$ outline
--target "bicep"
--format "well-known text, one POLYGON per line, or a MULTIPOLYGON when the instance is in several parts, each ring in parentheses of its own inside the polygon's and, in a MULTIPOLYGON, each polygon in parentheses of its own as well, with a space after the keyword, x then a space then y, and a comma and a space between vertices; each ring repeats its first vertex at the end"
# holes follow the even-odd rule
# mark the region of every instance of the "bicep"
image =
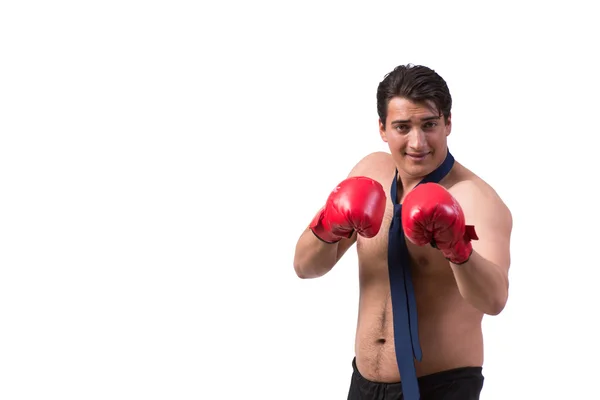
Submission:
POLYGON ((512 216, 510 210, 493 190, 488 188, 482 188, 472 184, 465 184, 455 193, 456 197, 464 212, 466 224, 474 226, 478 239, 471 242, 474 251, 489 261, 499 266, 504 270, 508 270, 510 263, 510 241, 512 229, 512 216))
POLYGON ((501 202, 497 200, 481 199, 479 203, 474 205, 474 209, 470 213, 470 217, 466 223, 474 226, 479 239, 471 242, 474 250, 483 257, 506 270, 510 267, 510 241, 512 229, 512 216, 508 208, 501 202))

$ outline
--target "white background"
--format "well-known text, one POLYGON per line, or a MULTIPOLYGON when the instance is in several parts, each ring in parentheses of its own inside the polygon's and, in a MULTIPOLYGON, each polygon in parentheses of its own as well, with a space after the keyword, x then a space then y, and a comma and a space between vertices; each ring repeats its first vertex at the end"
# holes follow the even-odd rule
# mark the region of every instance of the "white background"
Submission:
POLYGON ((453 131, 448 144, 457 159, 493 185, 512 210, 514 219, 510 300, 502 315, 484 318, 486 354, 483 399, 597 398, 598 316, 598 198, 592 195, 598 172, 598 96, 600 91, 597 18, 586 2, 405 2, 230 2, 154 1, 57 2, 7 1, 0 6, 0 399, 345 399, 350 379, 358 294, 355 250, 351 250, 331 273, 316 280, 299 280, 291 265, 297 238, 333 188, 364 154, 387 149, 377 134, 376 85, 396 65, 409 62, 431 66, 447 80, 453 96, 453 131))

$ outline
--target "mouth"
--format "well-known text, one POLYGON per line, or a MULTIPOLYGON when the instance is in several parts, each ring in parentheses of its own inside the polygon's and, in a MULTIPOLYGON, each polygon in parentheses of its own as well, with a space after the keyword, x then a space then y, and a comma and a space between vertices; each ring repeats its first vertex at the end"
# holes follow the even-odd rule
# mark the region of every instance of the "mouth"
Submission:
POLYGON ((405 153, 408 158, 415 161, 421 161, 425 159, 430 153, 429 152, 427 153, 405 153))

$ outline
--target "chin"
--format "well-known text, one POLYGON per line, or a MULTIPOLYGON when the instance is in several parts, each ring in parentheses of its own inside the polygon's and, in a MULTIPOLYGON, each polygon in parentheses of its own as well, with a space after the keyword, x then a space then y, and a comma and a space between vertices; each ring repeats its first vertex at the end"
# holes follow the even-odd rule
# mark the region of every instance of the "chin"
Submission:
POLYGON ((403 163, 402 165, 405 172, 411 176, 416 177, 423 177, 435 170, 436 166, 432 159, 431 161, 425 162, 421 162, 417 163, 409 161, 403 163))
POLYGON ((417 178, 424 177, 430 173, 434 170, 434 168, 422 166, 408 166, 405 171, 411 176, 417 178))

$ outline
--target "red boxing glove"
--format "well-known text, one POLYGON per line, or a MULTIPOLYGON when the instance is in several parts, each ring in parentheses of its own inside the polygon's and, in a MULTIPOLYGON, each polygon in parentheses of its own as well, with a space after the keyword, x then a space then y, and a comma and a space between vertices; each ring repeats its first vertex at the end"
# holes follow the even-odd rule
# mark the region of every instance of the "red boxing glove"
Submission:
POLYGON ((453 196, 441 185, 433 183, 425 183, 419 185, 407 194, 403 203, 401 216, 403 228, 406 236, 410 241, 418 245, 424 245, 429 243, 440 250, 447 259, 453 263, 458 264, 465 263, 470 258, 472 251, 471 240, 478 240, 474 227, 470 225, 465 225, 465 218, 461 207, 453 196))
POLYGON ((354 231, 363 237, 370 238, 376 235, 380 230, 386 206, 386 195, 381 184, 370 178, 360 176, 349 178, 341 182, 330 194, 325 205, 315 216, 310 224, 310 228, 317 237, 326 243, 334 243, 342 239, 351 237, 354 231))

